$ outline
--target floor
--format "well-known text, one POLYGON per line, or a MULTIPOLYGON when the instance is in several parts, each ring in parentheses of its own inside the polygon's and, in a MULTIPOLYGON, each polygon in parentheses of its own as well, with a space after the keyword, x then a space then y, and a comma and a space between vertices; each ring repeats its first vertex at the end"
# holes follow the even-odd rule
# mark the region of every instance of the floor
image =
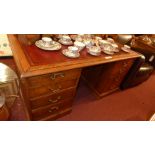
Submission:
MULTIPOLYGON (((151 115, 155 112, 155 74, 152 74, 152 75, 148 80, 141 84, 133 88, 121 91, 118 91, 101 99, 96 99, 95 97, 89 89, 82 80, 79 84, 78 89, 75 100, 73 104, 73 108, 72 113, 69 114, 63 117, 58 119, 58 121, 113 121, 144 121, 149 119, 151 115)), ((11 113, 10 120, 25 120, 27 119, 24 108, 23 104, 20 99, 19 97, 11 109, 11 113)), ((8 65, 14 69, 15 71, 15 65, 12 59, 0 59, 0 62, 2 62, 8 65)))
POLYGON ((112 94, 104 97, 104 98, 97 100, 90 90, 89 90, 85 84, 81 82, 76 97, 73 107, 73 112, 70 114, 65 116, 65 117, 58 119, 61 120, 88 120, 86 121, 93 120, 91 121, 103 120, 116 121, 114 120, 123 121, 127 120, 130 121, 139 121, 148 120, 150 117, 155 111, 155 85, 152 84, 155 83, 155 74, 153 74, 147 81, 140 85, 123 91, 119 91, 112 94))

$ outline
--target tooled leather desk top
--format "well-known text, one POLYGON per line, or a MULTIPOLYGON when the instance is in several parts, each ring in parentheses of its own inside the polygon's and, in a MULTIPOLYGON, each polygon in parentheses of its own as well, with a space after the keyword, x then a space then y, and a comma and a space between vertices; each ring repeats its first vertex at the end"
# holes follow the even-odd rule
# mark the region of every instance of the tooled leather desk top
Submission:
POLYGON ((109 57, 109 56, 103 53, 99 56, 97 57, 89 55, 86 48, 82 51, 80 53, 80 57, 75 59, 69 58, 65 56, 60 51, 68 47, 67 46, 63 46, 61 47, 63 48, 58 51, 45 51, 41 49, 40 49, 34 45, 24 45, 19 42, 15 35, 8 35, 9 40, 10 42, 14 57, 16 63, 22 77, 32 76, 37 75, 54 72, 72 69, 76 68, 80 68, 111 62, 123 60, 125 59, 136 58, 140 56, 139 54, 133 51, 133 52, 128 53, 121 51, 117 53, 110 58, 109 57), (106 58, 108 57, 109 59, 106 58))

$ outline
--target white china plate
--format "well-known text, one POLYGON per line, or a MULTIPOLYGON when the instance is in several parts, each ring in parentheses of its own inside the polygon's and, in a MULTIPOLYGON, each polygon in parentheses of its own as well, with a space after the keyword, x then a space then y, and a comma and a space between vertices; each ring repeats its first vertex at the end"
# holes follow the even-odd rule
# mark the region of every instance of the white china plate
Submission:
POLYGON ((61 52, 67 57, 72 58, 76 58, 80 57, 80 53, 78 52, 75 54, 71 53, 68 49, 65 49, 61 52))
POLYGON ((59 43, 60 43, 64 45, 73 45, 72 39, 70 42, 63 41, 62 38, 61 40, 60 38, 59 43))
POLYGON ((51 51, 56 50, 62 49, 60 48, 62 47, 60 43, 53 41, 53 44, 51 46, 47 47, 43 46, 43 44, 42 40, 39 40, 35 42, 35 45, 39 48, 44 50, 48 50, 50 51, 53 50, 51 51))

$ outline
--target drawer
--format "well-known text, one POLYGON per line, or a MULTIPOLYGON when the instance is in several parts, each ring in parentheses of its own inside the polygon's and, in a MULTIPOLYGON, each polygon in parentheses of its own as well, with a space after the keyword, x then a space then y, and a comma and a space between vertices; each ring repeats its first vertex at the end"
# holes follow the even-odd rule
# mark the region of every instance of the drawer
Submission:
POLYGON ((117 62, 106 64, 104 65, 101 73, 100 78, 96 83, 94 87, 95 87, 95 89, 99 94, 103 94, 110 91, 115 90, 119 88, 122 81, 127 73, 131 67, 133 63, 133 59, 127 59, 129 60, 124 60, 117 62))
POLYGON ((50 117, 50 118, 58 116, 60 114, 61 114, 62 111, 67 109, 71 109, 72 104, 72 100, 67 100, 63 101, 56 105, 49 105, 42 108, 37 108, 39 109, 32 110, 32 119, 35 120, 45 120, 43 119, 47 120, 44 118, 50 117))
POLYGON ((36 99, 31 99, 30 101, 30 105, 32 109, 35 109, 43 106, 50 105, 56 105, 65 100, 71 98, 73 98, 75 94, 76 89, 74 88, 66 90, 65 90, 58 93, 44 96, 40 97, 36 99))
POLYGON ((54 115, 58 115, 59 110, 60 106, 59 105, 55 106, 50 106, 52 105, 45 107, 32 111, 32 120, 39 120, 46 117, 54 115))
POLYGON ((69 81, 74 79, 78 79, 79 78, 81 73, 81 69, 74 69, 72 70, 64 71, 60 72, 47 74, 39 76, 35 76, 33 77, 27 78, 28 87, 30 88, 31 87, 36 87, 45 85, 52 84, 54 82, 66 81, 70 80, 69 81))
POLYGON ((65 81, 52 83, 49 85, 40 87, 32 88, 29 89, 29 97, 32 98, 40 96, 49 94, 54 93, 52 94, 57 93, 58 93, 63 90, 68 88, 75 87, 76 87, 78 81, 79 80, 75 79, 70 81, 65 81))

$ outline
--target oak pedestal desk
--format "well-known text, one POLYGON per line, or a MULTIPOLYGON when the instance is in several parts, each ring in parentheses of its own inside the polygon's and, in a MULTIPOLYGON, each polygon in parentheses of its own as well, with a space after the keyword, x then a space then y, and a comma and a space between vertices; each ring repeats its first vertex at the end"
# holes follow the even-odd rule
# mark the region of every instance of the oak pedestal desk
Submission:
POLYGON ((114 55, 109 60, 105 54, 103 54, 99 57, 95 57, 88 54, 86 49, 80 52, 81 56, 75 59, 71 59, 64 56, 60 51, 68 47, 66 46, 62 46, 62 49, 58 51, 48 52, 42 50, 38 48, 34 45, 24 45, 17 39, 15 35, 8 35, 8 36, 13 53, 14 59, 16 63, 20 80, 21 90, 28 112, 30 120, 54 120, 66 114, 71 112, 73 100, 75 95, 78 83, 82 72, 82 76, 83 78, 93 90, 97 96, 101 97, 118 89, 121 82, 133 63, 140 55, 135 52, 126 53, 121 51, 114 55))

